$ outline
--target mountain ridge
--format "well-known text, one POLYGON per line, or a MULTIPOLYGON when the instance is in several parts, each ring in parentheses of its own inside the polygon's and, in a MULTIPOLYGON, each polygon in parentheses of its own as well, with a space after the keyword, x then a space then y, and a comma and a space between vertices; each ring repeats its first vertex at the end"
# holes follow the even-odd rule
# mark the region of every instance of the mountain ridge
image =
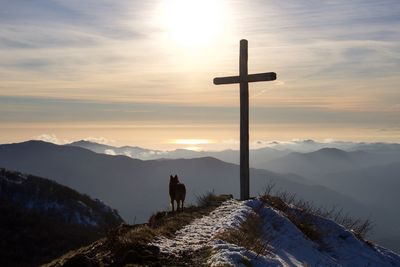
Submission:
POLYGON ((108 230, 123 222, 117 212, 98 200, 94 200, 87 195, 83 195, 74 190, 44 178, 0 168, 0 234, 1 238, 0 247, 0 266, 37 266, 44 263, 69 251, 90 243, 105 235, 108 230))

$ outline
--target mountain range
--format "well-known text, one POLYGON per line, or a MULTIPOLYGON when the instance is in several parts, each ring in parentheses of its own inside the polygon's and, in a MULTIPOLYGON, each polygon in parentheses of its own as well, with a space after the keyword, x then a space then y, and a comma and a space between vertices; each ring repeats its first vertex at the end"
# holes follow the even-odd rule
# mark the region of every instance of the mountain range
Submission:
MULTIPOLYGON (((287 170, 284 166, 279 168, 279 163, 290 160, 291 158, 304 156, 317 158, 320 156, 325 157, 328 161, 330 156, 338 158, 344 155, 343 162, 352 157, 352 162, 346 163, 350 168, 382 164, 396 161, 400 156, 400 144, 392 143, 374 143, 338 142, 321 143, 311 140, 301 140, 303 141, 283 142, 273 142, 264 147, 250 150, 250 163, 251 167, 262 169, 268 169, 277 168, 278 172, 287 170), (351 154, 344 153, 340 154, 342 150, 351 154)), ((186 149, 177 149, 168 151, 148 149, 135 146, 126 146, 118 147, 82 140, 65 145, 70 146, 76 146, 88 149, 94 152, 113 155, 124 155, 133 158, 145 160, 158 159, 172 159, 208 157, 213 157, 229 163, 239 164, 239 151, 230 149, 219 151, 197 151, 186 149)), ((285 162, 286 165, 292 162, 285 162)))
MULTIPOLYGON (((46 177, 102 200, 119 210, 123 218, 129 222, 144 222, 155 211, 169 208, 168 179, 170 174, 178 174, 181 181, 187 185, 188 190, 186 204, 196 202, 196 197, 213 190, 217 193, 232 193, 238 197, 239 181, 239 166, 210 157, 187 159, 171 159, 161 158, 153 160, 140 160, 125 156, 96 153, 85 148, 69 145, 59 145, 38 141, 29 141, 23 143, 0 145, 0 166, 46 177)), ((341 172, 354 171, 367 168, 370 163, 376 167, 373 158, 377 156, 371 152, 358 151, 348 152, 336 149, 324 149, 308 153, 284 151, 284 155, 275 155, 273 160, 259 159, 272 165, 264 166, 283 173, 262 169, 251 169, 251 195, 261 194, 267 184, 276 183, 276 189, 295 193, 300 197, 313 202, 319 206, 330 207, 334 206, 342 208, 344 212, 360 217, 370 217, 376 224, 374 239, 379 240, 389 240, 392 248, 399 248, 399 214, 391 208, 382 206, 380 202, 366 201, 351 190, 345 191, 338 186, 324 181, 332 171, 341 172)), ((379 163, 386 162, 390 157, 381 151, 384 155, 379 163)))
MULTIPOLYGON (((238 196, 239 186, 239 166, 210 157, 189 159, 164 159, 143 161, 125 156, 114 156, 96 153, 79 147, 57 145, 40 141, 29 141, 23 143, 0 145, 0 166, 50 178, 60 183, 102 200, 119 210, 123 218, 131 222, 136 221, 145 221, 154 210, 167 209, 169 204, 168 190, 169 174, 178 174, 182 182, 187 185, 188 192, 187 203, 196 202, 196 197, 213 190, 217 193, 223 193, 228 192, 238 196)), ((307 199, 318 201, 325 205, 344 204, 355 203, 353 210, 360 210, 361 205, 348 197, 323 187, 313 184, 301 177, 293 174, 283 175, 265 170, 251 169, 252 180, 251 187, 253 194, 261 193, 265 186, 274 180, 277 184, 276 188, 284 188, 290 191, 294 191, 307 199)))
MULTIPOLYGON (((211 157, 219 159, 226 162, 237 164, 239 163, 239 151, 230 149, 221 151, 197 151, 186 149, 178 149, 167 151, 147 149, 135 146, 126 146, 118 147, 82 140, 65 145, 68 146, 75 146, 85 148, 97 153, 100 153, 112 155, 124 155, 133 158, 145 160, 160 159, 186 159, 206 157, 211 157)), ((274 159, 286 155, 292 151, 288 150, 278 150, 266 147, 266 148, 255 149, 250 151, 250 157, 253 167, 261 164, 266 160, 274 159)))

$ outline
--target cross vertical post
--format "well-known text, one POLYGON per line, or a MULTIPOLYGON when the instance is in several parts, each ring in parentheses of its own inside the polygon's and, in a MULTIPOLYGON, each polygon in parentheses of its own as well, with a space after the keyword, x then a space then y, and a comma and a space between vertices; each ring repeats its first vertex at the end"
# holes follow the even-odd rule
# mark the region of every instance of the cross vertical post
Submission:
POLYGON ((240 83, 240 147, 240 196, 241 200, 249 199, 250 190, 249 189, 249 123, 249 95, 247 78, 248 74, 248 40, 241 40, 240 43, 239 74, 241 82, 240 83))
POLYGON ((239 76, 219 77, 213 79, 214 85, 229 84, 240 84, 240 199, 243 200, 249 199, 250 195, 250 191, 249 172, 250 174, 249 165, 249 92, 248 83, 250 82, 271 81, 276 80, 276 73, 272 72, 253 74, 248 74, 248 40, 241 40, 240 43, 239 70, 239 76))

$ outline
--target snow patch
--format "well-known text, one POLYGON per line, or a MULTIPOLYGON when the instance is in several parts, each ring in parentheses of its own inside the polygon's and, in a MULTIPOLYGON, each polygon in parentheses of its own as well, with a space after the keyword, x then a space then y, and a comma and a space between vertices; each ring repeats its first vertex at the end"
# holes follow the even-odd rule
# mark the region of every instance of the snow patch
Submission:
POLYGON ((257 200, 250 200, 241 202, 236 200, 229 200, 208 215, 195 220, 190 224, 177 231, 174 239, 159 237, 151 244, 158 246, 161 252, 172 254, 178 256, 182 251, 189 250, 195 251, 207 246, 212 246, 213 252, 207 263, 211 266, 264 266, 389 266, 400 266, 400 256, 391 251, 375 245, 369 245, 357 239, 352 233, 341 226, 330 220, 316 216, 314 222, 321 233, 321 240, 313 241, 308 238, 281 212, 257 200), (247 249, 215 238, 217 234, 227 229, 239 226, 251 213, 255 213, 255 209, 263 222, 263 234, 269 240, 263 240, 272 250, 266 255, 258 255, 254 252, 247 249))
POLYGON ((187 225, 178 231, 177 231, 174 239, 171 239, 163 237, 159 237, 154 241, 153 245, 156 245, 160 247, 160 251, 171 254, 177 254, 181 251, 189 249, 192 250, 197 250, 205 246, 212 245, 214 236, 224 230, 233 227, 237 227, 245 220, 248 215, 252 211, 251 207, 244 205, 238 201, 234 200, 230 200, 225 202, 207 216, 194 220, 191 224, 187 225))

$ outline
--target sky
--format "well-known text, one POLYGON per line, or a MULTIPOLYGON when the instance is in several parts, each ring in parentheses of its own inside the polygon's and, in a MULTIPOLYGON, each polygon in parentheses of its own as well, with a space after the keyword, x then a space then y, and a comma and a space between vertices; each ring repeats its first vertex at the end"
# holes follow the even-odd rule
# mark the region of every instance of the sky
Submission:
POLYGON ((249 73, 275 71, 279 77, 276 81, 250 84, 250 144, 273 140, 297 140, 301 139, 400 142, 400 0, 375 1, 365 0, 344 1, 190 0, 121 0, 117 1, 93 0, 11 0, 0 0, 0 143, 17 142, 30 139, 42 139, 62 143, 83 139, 99 140, 115 145, 136 145, 157 149, 183 148, 212 149, 237 148, 239 136, 239 85, 214 86, 211 80, 218 76, 238 75, 239 39, 249 40, 249 73))

